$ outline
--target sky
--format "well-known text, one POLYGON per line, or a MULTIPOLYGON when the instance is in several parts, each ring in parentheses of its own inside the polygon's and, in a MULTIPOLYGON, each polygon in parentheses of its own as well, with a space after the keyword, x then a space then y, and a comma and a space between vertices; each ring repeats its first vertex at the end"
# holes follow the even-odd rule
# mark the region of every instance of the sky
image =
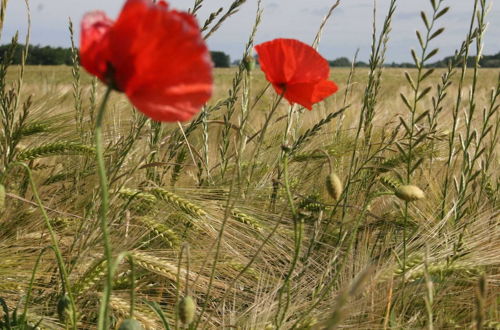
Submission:
MULTIPOLYGON (((32 18, 31 43, 34 44, 66 47, 70 45, 67 19, 71 18, 75 25, 76 40, 78 40, 80 19, 85 12, 98 9, 105 11, 113 20, 117 16, 125 0, 29 0, 32 18)), ((367 61, 370 51, 374 0, 342 0, 325 29, 319 50, 324 57, 330 59, 341 57, 351 58, 359 48, 359 60, 367 61)), ((257 43, 281 37, 298 39, 307 43, 312 42, 322 20, 334 0, 262 0, 263 16, 256 38, 257 43)), ((424 28, 419 14, 421 10, 430 11, 431 7, 428 0, 398 0, 387 55, 387 62, 402 62, 411 61, 410 49, 419 47, 414 31, 424 28)), ((228 20, 207 42, 212 50, 220 50, 230 54, 232 59, 240 58, 254 22, 257 5, 257 0, 247 0, 239 12, 228 20)), ((474 0, 444 0, 443 4, 451 7, 451 11, 440 20, 438 26, 446 28, 445 32, 432 45, 441 49, 438 58, 451 55, 460 46, 468 30, 474 0)), ((5 22, 0 42, 6 44, 17 30, 23 39, 28 25, 24 0, 9 0, 5 22)), ((489 24, 485 39, 484 54, 495 54, 500 52, 500 0, 489 0, 491 7, 487 20, 489 24)), ((210 13, 221 7, 227 8, 233 0, 204 0, 202 9, 197 13, 201 25, 210 13)), ((376 4, 377 12, 377 20, 379 29, 387 12, 390 0, 378 0, 376 4)), ((195 0, 170 0, 171 7, 187 10, 195 0)))

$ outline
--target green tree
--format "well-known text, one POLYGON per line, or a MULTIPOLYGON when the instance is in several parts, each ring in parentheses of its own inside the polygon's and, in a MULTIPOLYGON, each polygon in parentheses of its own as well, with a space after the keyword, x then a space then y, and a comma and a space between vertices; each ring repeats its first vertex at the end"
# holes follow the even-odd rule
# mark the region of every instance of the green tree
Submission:
POLYGON ((220 68, 225 68, 230 67, 231 62, 230 60, 230 56, 225 53, 221 51, 212 51, 211 54, 212 60, 214 64, 215 67, 220 68))

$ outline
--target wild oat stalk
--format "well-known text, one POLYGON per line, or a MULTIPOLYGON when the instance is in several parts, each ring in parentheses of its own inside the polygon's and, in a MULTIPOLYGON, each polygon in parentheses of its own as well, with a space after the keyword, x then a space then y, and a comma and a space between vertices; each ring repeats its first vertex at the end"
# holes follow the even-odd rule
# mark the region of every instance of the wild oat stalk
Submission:
MULTIPOLYGON (((221 178, 224 178, 228 166, 229 158, 227 155, 231 141, 231 130, 232 128, 231 121, 236 109, 238 98, 238 94, 243 83, 244 88, 243 90, 244 98, 242 108, 242 113, 240 117, 240 135, 244 132, 244 127, 249 115, 250 108, 248 110, 250 99, 249 95, 251 77, 244 60, 242 60, 233 79, 232 86, 228 93, 229 93, 228 98, 230 101, 227 106, 227 112, 223 115, 224 127, 222 131, 222 141, 219 147, 221 170, 221 178)), ((256 33, 261 20, 262 12, 260 8, 260 0, 258 4, 256 16, 252 30, 245 47, 242 57, 244 59, 251 55, 251 50, 253 46, 256 33)), ((240 136, 240 146, 238 151, 242 151, 243 142, 240 136)))
POLYGON ((237 155, 238 174, 241 187, 241 180, 243 176, 241 160, 247 144, 247 137, 245 133, 247 123, 249 119, 252 108, 251 107, 252 77, 253 66, 255 66, 255 61, 252 55, 251 49, 253 46, 255 36, 261 21, 263 11, 261 8, 261 1, 259 0, 257 4, 257 9, 256 16, 253 28, 243 54, 243 59, 241 64, 245 70, 244 73, 241 112, 239 116, 239 131, 238 129, 239 137, 237 155))
POLYGON ((456 138, 458 134, 458 129, 460 118, 460 112, 462 101, 462 97, 465 80, 465 75, 467 70, 470 46, 477 36, 478 31, 474 23, 479 2, 478 0, 474 0, 472 16, 470 20, 469 29, 464 44, 465 48, 463 52, 463 56, 461 60, 461 72, 457 88, 458 92, 455 104, 452 110, 452 115, 453 119, 451 131, 448 140, 448 151, 445 169, 444 182, 442 188, 441 219, 445 218, 447 211, 450 180, 451 180, 450 176, 454 167, 453 164, 456 154, 455 145, 456 138))
POLYGON ((372 130, 372 122, 374 118, 377 102, 377 97, 380 90, 382 71, 383 66, 391 29, 392 21, 396 8, 396 0, 391 0, 388 12, 386 16, 379 36, 377 38, 376 19, 376 6, 374 6, 373 23, 373 29, 371 51, 369 63, 369 70, 368 82, 363 96, 361 113, 363 121, 363 129, 365 140, 365 145, 369 145, 371 140, 372 130))
MULTIPOLYGON (((431 41, 436 38, 444 32, 444 28, 435 28, 437 21, 449 11, 449 7, 441 8, 442 4, 444 0, 431 0, 432 12, 432 16, 430 20, 424 11, 421 12, 421 18, 425 27, 425 32, 423 37, 420 31, 417 31, 417 37, 421 50, 419 57, 414 49, 411 52, 417 71, 415 82, 406 71, 405 76, 413 92, 411 102, 404 94, 400 94, 404 104, 409 112, 409 116, 406 120, 400 117, 400 121, 405 131, 405 137, 408 140, 402 148, 398 143, 398 149, 406 160, 406 184, 410 186, 412 179, 412 174, 419 168, 423 161, 423 157, 415 160, 413 150, 423 143, 426 135, 424 131, 416 129, 417 125, 428 117, 428 111, 418 114, 417 112, 419 103, 431 90, 432 86, 423 87, 423 82, 434 72, 434 68, 425 70, 425 64, 439 52, 438 48, 429 50, 431 41)), ((406 225, 409 215, 409 202, 406 200, 404 212, 405 226, 403 230, 403 279, 406 269, 407 245, 407 234, 406 225)), ((405 297, 404 293, 405 283, 403 280, 402 303, 404 307, 405 301, 405 297)))
POLYGON ((71 46, 72 73, 73 79, 73 85, 72 83, 73 91, 74 102, 75 112, 75 120, 77 131, 80 135, 81 140, 83 141, 84 136, 84 130, 83 125, 84 115, 82 103, 82 92, 81 88, 79 59, 78 50, 75 45, 74 38, 74 34, 73 23, 71 19, 69 19, 69 27, 71 46))
MULTIPOLYGON (((495 126, 494 122, 494 118, 500 107, 500 78, 497 82, 497 86, 491 92, 488 106, 483 109, 481 120, 481 124, 479 130, 473 128, 473 123, 476 116, 476 111, 477 107, 476 100, 478 87, 480 60, 482 56, 483 44, 483 38, 486 28, 486 0, 480 0, 480 6, 476 15, 478 30, 475 41, 476 43, 476 54, 474 60, 473 79, 469 98, 468 107, 464 117, 466 129, 464 135, 459 134, 460 147, 462 155, 462 162, 460 172, 460 179, 455 181, 455 187, 458 196, 455 205, 455 223, 460 222, 468 212, 465 205, 471 196, 468 194, 470 185, 481 173, 481 169, 476 168, 478 162, 486 150, 485 141, 487 137, 492 131, 495 126)), ((475 208, 472 204, 470 208, 475 208)))
MULTIPOLYGON (((226 20, 238 12, 240 8, 246 1, 247 0, 234 0, 232 4, 230 5, 228 9, 217 22, 210 30, 209 32, 205 34, 204 39, 207 39, 217 31, 222 25, 226 20)), ((201 3, 203 1, 197 0, 196 1, 201 3)))

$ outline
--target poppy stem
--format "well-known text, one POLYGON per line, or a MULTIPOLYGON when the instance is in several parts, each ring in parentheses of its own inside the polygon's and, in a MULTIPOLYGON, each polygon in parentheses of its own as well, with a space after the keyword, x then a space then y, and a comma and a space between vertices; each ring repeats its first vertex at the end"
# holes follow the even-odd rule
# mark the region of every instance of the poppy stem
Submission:
POLYGON ((290 305, 292 292, 291 291, 290 282, 297 267, 301 252, 303 237, 304 225, 303 220, 298 215, 294 203, 290 187, 288 166, 289 156, 289 151, 284 151, 283 168, 285 188, 287 198, 294 224, 294 254, 290 268, 278 293, 278 309, 275 316, 275 324, 278 330, 280 329, 287 315, 290 305), (286 298, 283 302, 283 295, 286 294, 286 298))
POLYGON ((108 102, 112 88, 108 87, 105 93, 96 118, 95 134, 96 154, 101 192, 101 204, 99 214, 99 218, 103 237, 104 253, 107 263, 107 268, 106 281, 100 306, 98 322, 98 329, 103 330, 108 329, 108 310, 112 287, 112 267, 112 251, 107 220, 107 215, 109 207, 109 197, 108 186, 104 156, 102 130, 102 125, 107 102, 108 102))

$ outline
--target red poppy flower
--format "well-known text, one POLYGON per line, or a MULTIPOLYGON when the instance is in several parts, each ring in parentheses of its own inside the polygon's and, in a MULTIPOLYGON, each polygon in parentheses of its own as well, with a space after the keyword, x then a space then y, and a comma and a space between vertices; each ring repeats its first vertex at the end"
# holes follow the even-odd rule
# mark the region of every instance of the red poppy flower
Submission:
POLYGON ((255 48, 259 57, 259 61, 261 68, 264 72, 267 80, 271 83, 278 94, 284 93, 284 98, 291 103, 298 103, 311 111, 312 105, 321 101, 336 92, 338 88, 334 82, 328 80, 330 70, 329 63, 312 47, 297 40, 291 39, 277 39, 257 45, 255 48))
POLYGON ((210 97, 212 92, 212 64, 208 50, 194 16, 189 14, 169 9, 167 2, 160 1, 156 4, 149 0, 127 0, 116 22, 111 21, 101 10, 85 14, 81 24, 80 56, 82 66, 89 72, 117 90, 125 92, 133 105, 146 115, 157 121, 182 121, 190 119, 210 97))

